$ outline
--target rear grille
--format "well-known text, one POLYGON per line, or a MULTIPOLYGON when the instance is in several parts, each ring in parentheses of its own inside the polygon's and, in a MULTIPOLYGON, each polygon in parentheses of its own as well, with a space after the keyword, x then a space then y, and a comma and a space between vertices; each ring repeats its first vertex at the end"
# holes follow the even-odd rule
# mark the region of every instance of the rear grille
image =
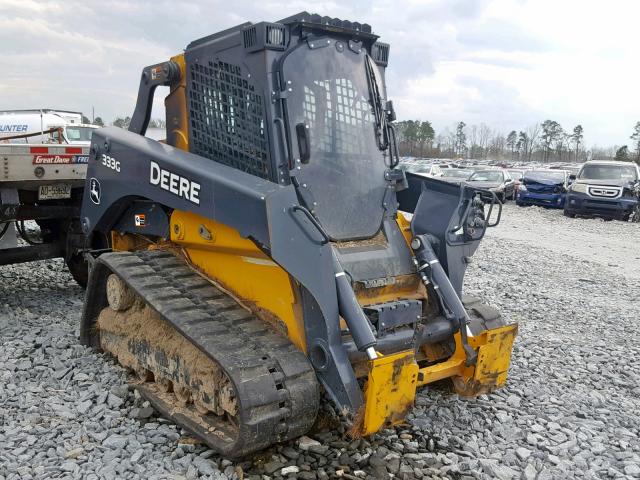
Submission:
MULTIPOLYGON (((250 84, 239 66, 220 61, 190 64, 189 110, 190 116, 191 152, 251 174, 264 178, 271 177, 267 134, 265 127, 263 97, 255 92, 254 86, 250 84)), ((251 41, 251 33, 249 33, 245 40, 251 41)))

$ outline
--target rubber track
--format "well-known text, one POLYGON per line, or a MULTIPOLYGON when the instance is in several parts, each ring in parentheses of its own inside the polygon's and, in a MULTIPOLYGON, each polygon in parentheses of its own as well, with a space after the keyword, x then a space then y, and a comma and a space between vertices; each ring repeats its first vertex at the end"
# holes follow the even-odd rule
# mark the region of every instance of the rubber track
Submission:
POLYGON ((113 252, 99 256, 99 261, 105 264, 134 290, 166 321, 222 368, 235 386, 239 407, 237 436, 214 434, 186 416, 173 413, 174 408, 143 385, 138 387, 142 394, 159 410, 222 454, 237 458, 264 448, 272 444, 302 435, 310 429, 316 417, 319 403, 319 388, 315 373, 306 356, 286 338, 275 332, 264 322, 241 306, 237 302, 197 273, 182 260, 167 251, 154 250, 138 252, 113 252))

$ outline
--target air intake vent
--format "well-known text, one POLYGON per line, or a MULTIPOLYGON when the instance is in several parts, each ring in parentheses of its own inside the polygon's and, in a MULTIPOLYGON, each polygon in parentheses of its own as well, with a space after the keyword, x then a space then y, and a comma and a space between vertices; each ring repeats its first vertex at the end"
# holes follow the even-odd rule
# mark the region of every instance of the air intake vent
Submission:
POLYGON ((243 31, 244 44, 244 48, 249 49, 253 48, 257 42, 257 34, 255 26, 252 26, 243 31))
POLYGON ((266 25, 266 34, 265 45, 272 47, 285 47, 285 30, 283 26, 277 25, 266 25))
POLYGON ((261 22, 244 28, 243 31, 244 48, 250 52, 253 52, 266 49, 277 50, 285 50, 287 43, 287 28, 281 24, 261 22))
POLYGON ((388 63, 390 45, 385 43, 377 42, 373 45, 372 52, 372 56, 376 64, 386 67, 388 63))

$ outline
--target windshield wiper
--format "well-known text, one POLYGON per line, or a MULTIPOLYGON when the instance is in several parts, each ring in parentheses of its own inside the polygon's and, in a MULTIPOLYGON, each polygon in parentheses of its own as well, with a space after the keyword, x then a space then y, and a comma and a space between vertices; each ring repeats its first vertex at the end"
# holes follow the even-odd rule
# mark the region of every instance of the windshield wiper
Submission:
POLYGON ((375 121, 375 132, 378 148, 382 151, 389 149, 390 164, 389 167, 393 170, 399 163, 399 153, 397 147, 395 129, 389 118, 389 114, 385 109, 382 103, 382 98, 376 76, 375 71, 375 67, 372 62, 371 58, 367 55, 365 63, 369 93, 375 121))
POLYGON ((375 132, 379 150, 386 150, 388 147, 388 138, 385 134, 386 121, 382 104, 382 100, 373 65, 369 57, 366 57, 366 68, 368 88, 375 121, 375 132))

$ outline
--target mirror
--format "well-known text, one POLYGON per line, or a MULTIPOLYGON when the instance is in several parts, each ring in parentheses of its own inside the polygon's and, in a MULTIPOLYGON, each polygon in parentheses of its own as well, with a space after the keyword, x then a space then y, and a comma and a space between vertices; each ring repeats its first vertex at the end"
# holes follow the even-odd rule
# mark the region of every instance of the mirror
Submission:
POLYGON ((298 123, 296 126, 296 133, 298 144, 298 148, 300 156, 300 161, 304 164, 308 164, 310 159, 310 155, 309 132, 307 126, 303 123, 298 123))
POLYGON ((569 177, 569 181, 571 182, 577 179, 576 174, 570 174, 569 177))

